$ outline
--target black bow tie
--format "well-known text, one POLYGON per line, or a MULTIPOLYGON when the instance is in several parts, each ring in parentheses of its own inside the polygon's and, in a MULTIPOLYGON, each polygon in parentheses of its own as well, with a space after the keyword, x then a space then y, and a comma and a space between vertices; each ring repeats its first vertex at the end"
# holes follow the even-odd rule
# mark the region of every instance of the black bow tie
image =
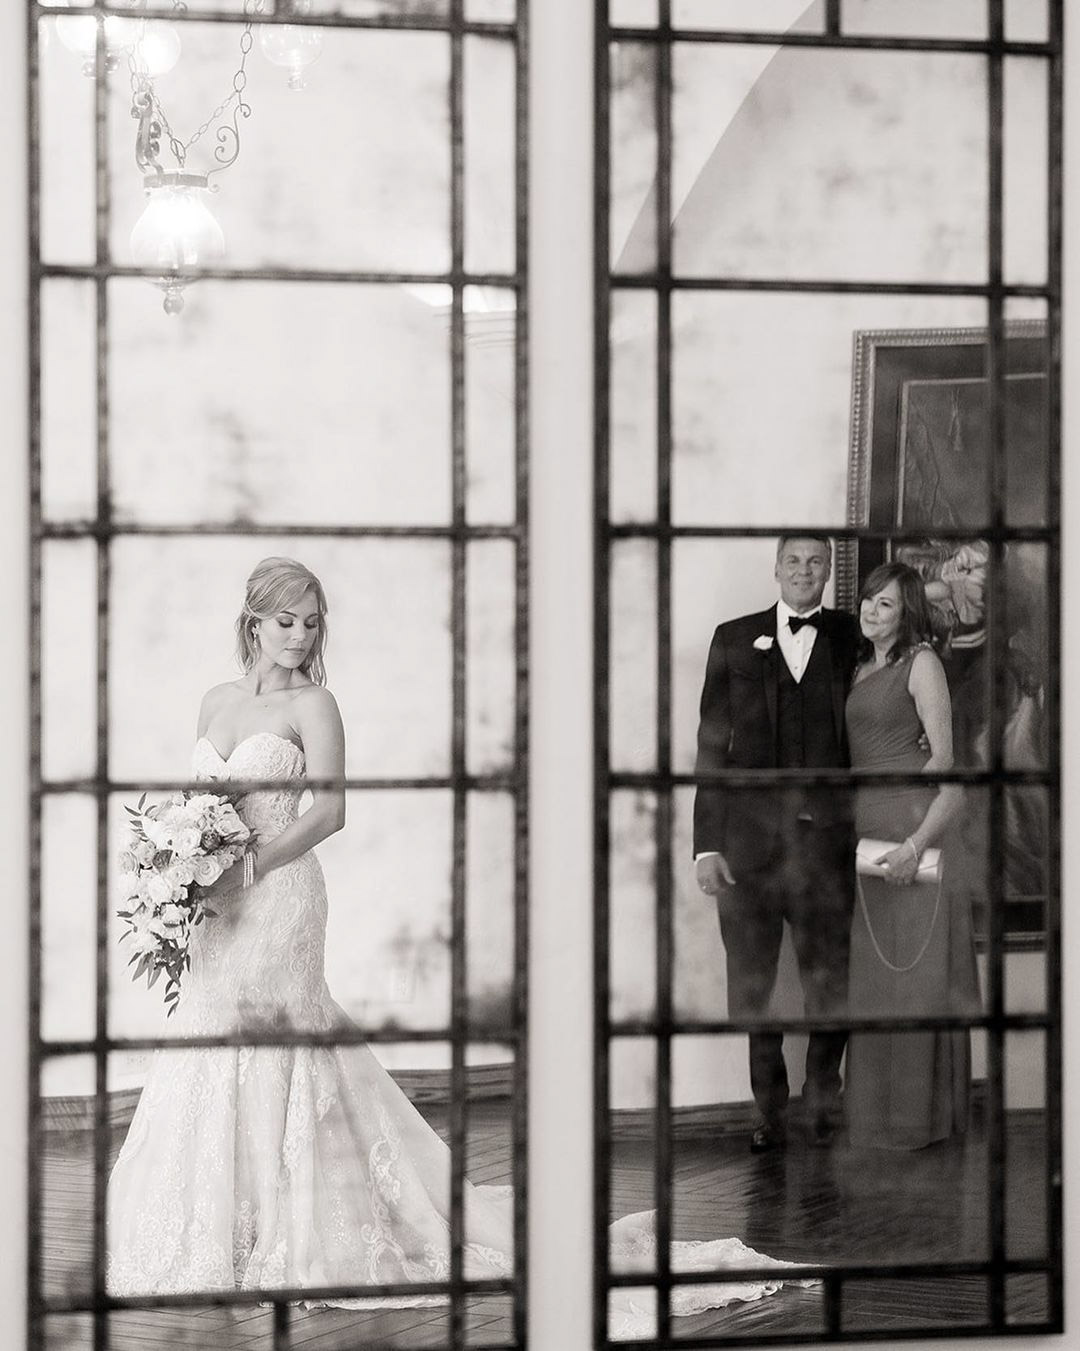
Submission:
POLYGON ((787 620, 792 633, 797 633, 803 626, 808 625, 812 626, 816 629, 820 627, 821 612, 817 611, 810 615, 803 617, 804 616, 793 615, 787 620))

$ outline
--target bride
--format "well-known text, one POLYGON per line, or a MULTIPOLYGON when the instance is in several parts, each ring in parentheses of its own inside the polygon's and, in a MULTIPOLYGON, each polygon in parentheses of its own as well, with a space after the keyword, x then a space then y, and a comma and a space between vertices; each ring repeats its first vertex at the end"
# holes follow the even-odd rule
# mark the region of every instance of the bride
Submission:
MULTIPOLYGON (((106 1285, 111 1295, 433 1282, 449 1278, 449 1151, 366 1047, 262 1046, 170 1049, 155 1053, 131 1126, 108 1183, 106 1285)), ((297 812, 306 777, 328 783, 344 780, 344 731, 336 702, 325 686, 326 599, 319 578, 294 560, 272 556, 252 571, 236 628, 242 678, 216 686, 203 697, 192 766, 196 779, 280 781, 280 788, 248 792, 237 806, 256 843, 253 879, 243 886, 244 869, 236 865, 204 892, 218 914, 193 932, 191 959, 174 1025, 178 1036, 224 1035, 252 1030, 328 1032, 352 1025, 329 993, 323 973, 327 894, 314 847, 345 825, 345 789, 317 787, 304 814, 297 812)), ((508 1188, 465 1185, 465 1275, 470 1280, 512 1275, 512 1200, 508 1188)), ((671 1245, 674 1271, 779 1265, 731 1238, 708 1243, 671 1245)), ((656 1265, 652 1213, 624 1217, 612 1227, 612 1266, 647 1272, 656 1265)), ((687 1313, 772 1293, 781 1280, 684 1287, 673 1292, 672 1312, 687 1313)), ((653 1310, 623 1291, 613 1303, 614 1336, 650 1334, 653 1310)), ((332 1301, 399 1306, 445 1303, 443 1295, 332 1301)))

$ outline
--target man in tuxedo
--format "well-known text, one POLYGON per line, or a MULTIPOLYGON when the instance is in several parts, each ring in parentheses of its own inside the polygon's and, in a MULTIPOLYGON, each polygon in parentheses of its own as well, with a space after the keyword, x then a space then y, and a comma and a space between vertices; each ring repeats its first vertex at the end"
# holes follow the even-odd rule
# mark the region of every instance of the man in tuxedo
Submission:
MULTIPOLYGON (((829 786, 726 787, 700 784, 693 804, 696 881, 703 892, 716 897, 727 963, 729 1017, 740 1019, 766 1018, 776 978, 784 920, 790 925, 808 1017, 843 1017, 847 996, 849 936, 854 894, 854 844, 849 791, 829 786)), ((844 721, 845 698, 856 657, 858 629, 853 616, 821 607, 831 568, 831 543, 827 538, 792 536, 778 540, 775 569, 781 599, 772 608, 720 624, 713 636, 702 693, 697 762, 700 775, 728 769, 845 767, 848 763, 844 721)), ((785 1145, 789 1090, 780 1034, 749 1033, 750 1074, 758 1116, 749 1147, 756 1153, 785 1145)), ((814 1145, 829 1146, 839 1117, 840 1066, 847 1033, 813 1033, 809 1036, 803 1097, 814 1145)))

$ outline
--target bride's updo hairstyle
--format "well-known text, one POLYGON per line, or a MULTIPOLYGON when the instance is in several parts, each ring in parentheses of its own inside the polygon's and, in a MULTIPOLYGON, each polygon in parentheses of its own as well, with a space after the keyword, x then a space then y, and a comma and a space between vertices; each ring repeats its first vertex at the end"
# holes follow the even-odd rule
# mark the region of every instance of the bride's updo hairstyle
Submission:
POLYGON ((238 660, 246 673, 255 663, 259 654, 254 632, 258 622, 272 618, 310 592, 317 602, 319 619, 315 642, 299 669, 318 685, 326 685, 326 676, 323 655, 326 643, 326 624, 327 604, 322 586, 315 574, 298 562, 287 557, 271 556, 258 563, 247 580, 244 604, 236 623, 238 660))
MULTIPOLYGON (((859 594, 859 605, 879 594, 891 582, 896 581, 901 603, 901 614, 895 642, 887 657, 888 663, 894 663, 919 644, 926 643, 936 647, 930 603, 926 596, 924 581, 915 569, 901 562, 894 561, 884 563, 873 569, 866 579, 859 594)), ((860 637, 858 657, 860 662, 869 660, 873 652, 873 645, 866 637, 860 637)))

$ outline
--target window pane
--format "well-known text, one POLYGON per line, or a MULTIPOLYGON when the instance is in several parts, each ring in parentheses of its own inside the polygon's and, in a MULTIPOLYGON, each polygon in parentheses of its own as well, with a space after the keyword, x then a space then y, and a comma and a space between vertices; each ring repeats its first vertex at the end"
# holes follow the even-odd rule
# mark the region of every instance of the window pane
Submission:
POLYGON ((988 38, 986 0, 954 0, 942 5, 938 0, 842 0, 842 29, 845 34, 949 38, 976 40, 988 38))
POLYGON ((654 1017, 656 1004, 656 843, 655 838, 657 803, 654 793, 614 791, 610 799, 611 869, 609 972, 611 989, 611 1015, 614 1020, 654 1017))
POLYGON ((59 279, 43 282, 41 316, 42 377, 41 457, 42 469, 42 513, 46 520, 88 519, 97 512, 97 397, 95 377, 95 302, 92 284, 59 279))
POLYGON ((703 29, 723 29, 769 33, 782 33, 791 28, 797 31, 818 32, 822 30, 821 16, 815 13, 817 6, 807 6, 806 0, 770 0, 766 5, 757 0, 672 0, 672 24, 678 28, 703 29))
POLYGON ((119 280, 110 284, 112 363, 112 452, 116 512, 120 519, 147 522, 288 521, 298 523, 436 524, 450 519, 449 334, 430 306, 401 287, 203 282, 189 294, 187 320, 169 325, 158 312, 152 291, 139 281, 119 280), (160 410, 177 408, 177 387, 185 389, 181 412, 164 418, 160 410), (357 359, 357 352, 379 353, 379 360, 357 359))
POLYGON ((1048 37, 1048 28, 1049 20, 1047 0, 1005 0, 1005 33, 1008 41, 1046 41, 1048 37))
POLYGON ((514 22, 516 15, 516 0, 465 0, 465 17, 467 21, 480 22, 514 22))
POLYGON ((47 796, 43 801, 42 820, 41 960, 42 972, 41 1034, 46 1039, 92 1039, 95 1026, 96 886, 97 857, 95 800, 88 795, 63 794, 47 796))
POLYGON ((1046 1036, 1042 1031, 1006 1033, 1005 1042, 1005 1106, 1007 1115, 1006 1140, 1006 1255, 1009 1260, 1033 1259, 1045 1262, 1049 1257, 1048 1202, 1048 1140, 1046 1036))
MULTIPOLYGON (((857 329, 898 330, 897 345, 907 344, 903 329, 985 327, 985 302, 975 299, 892 296, 839 296, 688 292, 673 296, 673 420, 672 515, 682 525, 771 525, 785 522, 845 523, 853 473, 850 447, 854 433, 866 437, 873 426, 895 463, 899 425, 880 419, 877 403, 869 403, 864 376, 856 389, 863 395, 853 433, 852 342, 857 329)), ((952 358, 926 332, 928 379, 947 375, 952 358)), ((886 481, 885 469, 871 472, 875 488, 886 481)), ((977 374, 983 371, 981 352, 972 348, 977 374)))
POLYGON ((647 770, 656 767, 657 653, 656 605, 657 589, 657 556, 655 543, 642 540, 619 541, 612 553, 611 593, 612 597, 610 669, 611 693, 611 762, 618 770, 647 770))
POLYGON ((42 767, 45 777, 52 780, 91 776, 95 771, 96 747, 96 627, 97 623, 96 550, 92 540, 46 541, 42 548, 41 622, 42 626, 42 767))
POLYGON ((51 263, 91 263, 95 255, 94 85, 83 73, 84 57, 66 48, 60 34, 85 47, 87 33, 92 37, 93 20, 85 16, 69 16, 63 19, 42 19, 39 24, 39 86, 41 202, 41 257, 51 263))
POLYGON ((655 26, 658 20, 658 0, 609 0, 609 15, 611 25, 636 27, 655 26))
POLYGON ((1048 66, 1043 59, 1008 58, 1004 63, 1003 169, 1004 173, 1003 205, 1004 209, 1004 278, 1007 283, 1046 284, 1048 232, 1038 227, 1047 219, 1048 115, 1048 66))
POLYGON ((515 47, 507 41, 469 37, 464 43, 464 159, 466 182, 465 229, 465 268, 476 272, 513 271, 515 248, 515 47))
POLYGON ((473 1035, 493 1035, 512 1026, 515 970, 515 863, 514 804, 508 793, 472 792, 467 802, 466 917, 469 1026, 473 1035))
POLYGON ((657 369, 656 365, 657 301, 650 292, 616 291, 612 297, 610 341, 611 467, 611 518, 615 521, 648 521, 655 518, 657 486, 656 445, 657 411, 657 369))
MULTIPOLYGON (((218 188, 211 209, 225 236, 227 267, 295 265, 302 268, 439 272, 449 269, 449 38, 440 33, 323 29, 319 59, 302 71, 303 90, 290 89, 288 71, 267 64, 264 44, 273 34, 264 26, 248 60, 250 117, 241 120, 239 159, 210 182, 218 188)), ((183 24, 183 64, 155 82, 161 102, 180 140, 186 142, 229 92, 240 57, 238 26, 183 24)), ((142 181, 131 163, 135 132, 127 73, 110 99, 110 156, 114 166, 112 252, 116 262, 130 262, 129 237, 145 206, 142 181)), ((183 163, 186 172, 205 173, 215 167, 216 130, 193 144, 183 163)), ((165 136, 159 159, 166 172, 178 169, 165 136)))
POLYGON ((726 46, 687 42, 674 46, 674 144, 683 161, 675 177, 692 185, 674 208, 674 264, 677 274, 809 279, 984 282, 986 278, 987 89, 985 60, 966 54, 783 48, 749 89, 740 57, 733 69, 726 46), (714 90, 735 85, 750 90, 739 104, 728 98, 714 109, 714 90))
POLYGON ((617 272, 634 273, 649 271, 657 265, 655 182, 657 167, 656 99, 657 57, 655 44, 612 43, 610 51, 610 109, 611 169, 609 223, 611 265, 617 272))
MULTIPOLYGON (((466 512, 470 524, 507 524, 516 518, 516 457, 517 321, 515 293, 508 289, 489 287, 468 287, 464 288, 466 453, 467 459, 466 512)), ((440 310, 445 316, 446 329, 449 333, 449 310, 440 310)))
MULTIPOLYGON (((88 1300, 93 1287, 91 1228, 94 1185, 93 1144, 93 1097, 96 1077, 92 1056, 66 1056, 47 1059, 42 1066, 39 1149, 36 1160, 41 1180, 41 1295, 88 1300)), ((75 1341, 81 1326, 75 1321, 50 1328, 58 1346, 78 1346, 80 1351, 93 1343, 75 1341)))
POLYGON ((364 777, 434 775, 447 773, 450 735, 449 547, 441 541, 243 537, 201 540, 196 550, 184 539, 122 539, 114 544, 110 737, 113 775, 122 778, 187 776, 199 701, 204 690, 240 673, 233 657, 235 622, 242 600, 244 580, 260 557, 297 554, 324 582, 329 604, 327 662, 347 733, 347 774, 364 777))
POLYGON ((474 542, 468 547, 466 591, 467 617, 466 649, 468 654, 466 684, 468 710, 466 747, 469 772, 479 774, 510 770, 515 755, 515 545, 508 540, 474 542))

